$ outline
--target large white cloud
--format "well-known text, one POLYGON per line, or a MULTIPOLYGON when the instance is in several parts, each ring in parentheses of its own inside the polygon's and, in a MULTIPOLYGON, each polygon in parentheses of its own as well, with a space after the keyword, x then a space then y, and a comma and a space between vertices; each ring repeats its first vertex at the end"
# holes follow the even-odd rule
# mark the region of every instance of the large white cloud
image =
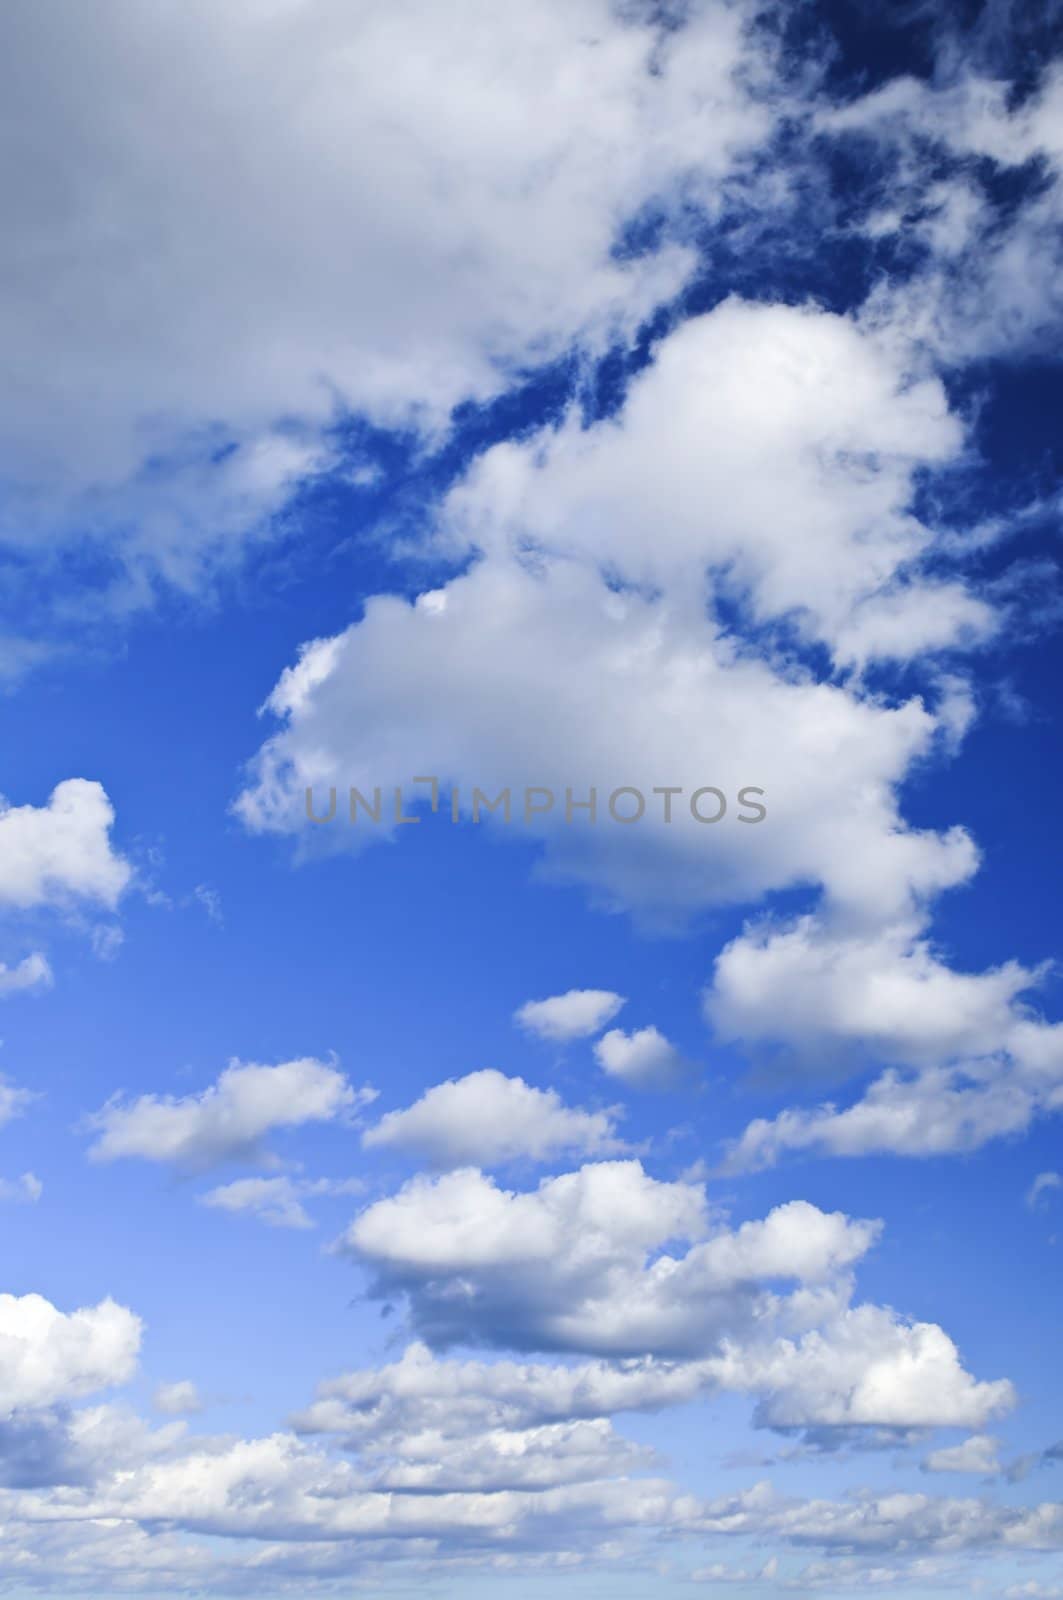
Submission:
POLYGON ((868 1250, 879 1227, 797 1202, 779 1207, 763 1220, 706 1235, 708 1224, 703 1193, 695 1183, 654 1181, 636 1160, 592 1163, 574 1172, 543 1180, 534 1192, 505 1191, 473 1168, 432 1180, 416 1177, 395 1195, 365 1208, 343 1236, 342 1246, 372 1269, 379 1294, 406 1293, 415 1326, 439 1342, 473 1339, 509 1347, 584 1351, 617 1355, 703 1355, 728 1333, 740 1334, 765 1308, 764 1285, 773 1279, 812 1284, 840 1274, 868 1250), (664 1247, 678 1240, 696 1241, 678 1257, 664 1247))
POLYGON ((658 215, 693 205, 714 213, 735 160, 761 144, 773 121, 758 92, 766 35, 747 45, 741 4, 698 7, 676 28, 663 27, 647 5, 621 8, 602 0, 550 0, 529 10, 466 0, 444 13, 425 0, 398 8, 333 0, 219 8, 200 1, 145 10, 106 0, 89 14, 75 7, 55 26, 30 6, 4 16, 5 215, 3 340, 15 402, 0 411, 0 470, 26 492, 7 536, 34 536, 80 496, 85 524, 118 532, 135 564, 146 557, 178 583, 196 582, 204 546, 224 549, 321 462, 313 431, 347 406, 384 421, 441 420, 458 399, 495 393, 522 366, 629 329, 686 280, 695 254, 667 237, 643 257, 624 247, 624 228, 652 203, 658 215), (237 444, 218 471, 219 448, 237 444))
POLYGON ((531 545, 588 558, 636 583, 701 593, 709 567, 729 591, 747 599, 756 624, 791 616, 809 637, 826 641, 841 664, 854 666, 879 655, 906 659, 963 639, 983 636, 995 626, 988 607, 957 584, 911 580, 911 568, 935 541, 910 510, 915 471, 947 461, 959 451, 963 433, 938 380, 912 373, 902 347, 862 333, 853 320, 812 307, 753 304, 731 299, 704 316, 686 321, 657 347, 654 361, 632 382, 618 416, 585 428, 577 416, 524 442, 498 444, 479 460, 447 500, 443 524, 449 536, 488 550, 531 545))
POLYGON ((146 1094, 128 1102, 116 1097, 88 1120, 98 1136, 89 1153, 100 1162, 133 1156, 199 1171, 227 1161, 253 1159, 268 1132, 352 1115, 375 1096, 371 1089, 354 1089, 337 1066, 311 1058, 300 1058, 273 1066, 233 1061, 220 1074, 217 1082, 198 1094, 179 1097, 146 1094))
MULTIPOLYGON (((268 704, 284 726, 263 746, 237 810, 249 827, 297 833, 314 848, 356 848, 393 831, 392 787, 405 784, 408 806, 419 792, 409 780, 419 773, 457 782, 466 821, 475 784, 493 799, 507 786, 515 795, 510 832, 544 839, 548 870, 586 885, 610 902, 671 916, 715 902, 752 899, 787 885, 820 884, 856 914, 877 917, 907 912, 913 898, 965 879, 976 865, 976 850, 962 828, 939 834, 904 827, 894 791, 913 761, 932 752, 945 723, 917 699, 894 708, 752 658, 684 603, 616 592, 582 566, 560 560, 541 570, 500 557, 451 582, 431 606, 380 596, 369 603, 364 620, 333 640, 316 642, 281 678, 268 704), (619 786, 639 787, 647 805, 641 820, 625 825, 607 814, 607 798, 619 786), (381 787, 381 821, 348 821, 347 785, 368 796, 381 787), (549 787, 557 798, 549 814, 522 821, 522 790, 532 785, 549 787), (307 822, 305 791, 312 785, 319 814, 327 810, 327 785, 338 790, 336 818, 317 829, 307 822), (762 788, 768 816, 756 823, 736 800, 743 785, 762 788), (703 786, 715 786, 730 800, 718 823, 719 800, 701 795, 696 819, 689 803, 703 786), (574 809, 566 821, 566 790, 576 805, 594 788, 600 815, 574 809), (679 799, 652 793, 654 786, 680 788, 679 799)), ((450 807, 444 806, 419 826, 450 828, 450 807)), ((479 824, 504 829, 500 814, 479 824)))
POLYGON ((133 1375, 141 1339, 141 1321, 132 1312, 110 1299, 65 1314, 39 1294, 16 1295, 0 1294, 0 1412, 51 1405, 125 1382, 133 1375))
POLYGON ((618 1147, 613 1113, 580 1111, 567 1107, 555 1090, 538 1090, 520 1078, 511 1078, 493 1069, 485 1069, 432 1087, 408 1109, 390 1112, 363 1133, 362 1142, 368 1148, 396 1149, 421 1155, 431 1167, 490 1166, 521 1157, 541 1161, 560 1153, 602 1153, 618 1147))
POLYGON ((438 1361, 419 1345, 392 1367, 333 1380, 297 1422, 300 1429, 357 1440, 413 1432, 519 1429, 683 1403, 701 1394, 721 1390, 753 1395, 759 1424, 781 1429, 980 1427, 1015 1403, 1008 1380, 978 1381, 967 1371, 953 1339, 937 1324, 908 1321, 889 1308, 853 1303, 852 1270, 878 1237, 880 1226, 794 1200, 734 1229, 710 1221, 697 1185, 649 1180, 637 1162, 611 1162, 542 1181, 534 1191, 509 1193, 471 1169, 431 1181, 419 1178, 362 1211, 343 1237, 342 1247, 371 1269, 376 1294, 405 1296, 414 1327, 433 1343, 478 1343, 505 1348, 586 1353, 615 1358, 574 1367, 438 1361))

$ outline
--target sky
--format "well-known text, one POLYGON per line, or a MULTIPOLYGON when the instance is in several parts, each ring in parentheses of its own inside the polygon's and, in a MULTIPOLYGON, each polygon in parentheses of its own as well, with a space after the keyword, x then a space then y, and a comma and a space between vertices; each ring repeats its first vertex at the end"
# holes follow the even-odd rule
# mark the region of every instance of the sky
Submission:
POLYGON ((0 597, 0 1594, 22 1597, 428 1596, 446 1600, 692 1600, 700 1594, 1063 1598, 1063 1387, 1059 1374, 1063 1074, 1060 480, 1063 445, 1063 15, 1053 0, 874 6, 867 0, 449 0, 98 0, 89 8, 10 0, 0 15, 0 597))

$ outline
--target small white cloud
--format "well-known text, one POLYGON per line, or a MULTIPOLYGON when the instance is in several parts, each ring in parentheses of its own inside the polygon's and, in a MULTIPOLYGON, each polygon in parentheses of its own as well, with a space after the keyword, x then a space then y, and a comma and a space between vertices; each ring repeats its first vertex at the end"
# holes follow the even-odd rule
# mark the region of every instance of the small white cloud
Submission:
POLYGON ((275 1129, 332 1120, 342 1115, 352 1116, 377 1096, 371 1088, 354 1089, 338 1068, 310 1057, 270 1066, 233 1060, 212 1085, 199 1094, 180 1097, 145 1095, 128 1104, 116 1097, 88 1121, 100 1135, 89 1154, 99 1162, 131 1156, 199 1171, 230 1160, 253 1158, 264 1136, 275 1129))
POLYGON ((0 798, 0 903, 21 909, 82 899, 114 908, 133 875, 129 863, 113 851, 109 835, 115 813, 101 783, 71 778, 57 785, 45 806, 10 806, 0 798))
POLYGON ((0 1179, 0 1202, 5 1200, 20 1203, 36 1204, 43 1192, 43 1185, 34 1173, 27 1171, 16 1180, 0 1179))
POLYGON ((197 884, 193 891, 193 897, 204 909, 209 920, 219 926, 223 924, 223 916, 221 898, 217 890, 208 884, 197 884))
POLYGON ((561 1152, 599 1153, 618 1149, 612 1112, 589 1113, 568 1108, 554 1090, 537 1090, 518 1077, 511 1078, 494 1069, 485 1069, 431 1088, 407 1110, 391 1112, 362 1136, 364 1146, 395 1148, 420 1153, 433 1167, 488 1166, 520 1157, 544 1160, 561 1152))
POLYGON ((594 1055, 605 1073, 622 1080, 632 1088, 665 1090, 678 1087, 692 1076, 692 1068, 665 1036, 653 1025, 628 1034, 620 1029, 611 1029, 594 1045, 594 1055))
POLYGON ((22 1114, 34 1098, 32 1092, 11 1083, 0 1076, 0 1127, 22 1114))
POLYGON ((0 997, 12 994, 50 986, 54 981, 50 966, 45 956, 39 952, 33 952, 12 968, 0 962, 0 997))
POLYGON ((1063 1176, 1053 1171, 1048 1171, 1037 1175, 1026 1194, 1026 1204, 1032 1209, 1037 1207, 1042 1196, 1048 1192, 1063 1187, 1063 1176))
POLYGON ((515 1014, 515 1020, 520 1026, 544 1039, 561 1042, 590 1036, 598 1032, 615 1017, 625 1003, 625 998, 613 992, 593 989, 573 989, 561 995, 524 1003, 515 1014))
POLYGON ((94 955, 101 961, 111 961, 115 959, 124 941, 124 934, 122 928, 116 924, 98 924, 92 929, 91 941, 94 955))
POLYGON ((983 1476, 995 1476, 1000 1470, 998 1455, 998 1440, 986 1435, 975 1435, 954 1446, 941 1448, 930 1453, 922 1463, 923 1470, 930 1472, 944 1472, 967 1473, 983 1476))
POLYGON ((360 1180, 308 1180, 279 1176, 241 1179, 215 1188, 200 1198, 204 1205, 234 1214, 245 1213, 253 1216, 269 1226, 296 1229, 310 1229, 315 1224, 302 1203, 305 1199, 323 1195, 359 1194, 364 1186, 360 1180))
POLYGON ((156 1410, 166 1415, 177 1416, 196 1414, 204 1409, 204 1403, 194 1382, 189 1379, 175 1382, 160 1384, 155 1390, 153 1401, 156 1410))

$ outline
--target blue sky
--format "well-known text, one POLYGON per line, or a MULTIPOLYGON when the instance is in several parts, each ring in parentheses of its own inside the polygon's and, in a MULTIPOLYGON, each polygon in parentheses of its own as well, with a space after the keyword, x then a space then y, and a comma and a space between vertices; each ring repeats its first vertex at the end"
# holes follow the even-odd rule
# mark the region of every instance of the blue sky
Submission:
POLYGON ((436 1594, 492 1597, 750 1594, 1063 1596, 1062 1417, 1055 1348, 1063 1197, 1058 704, 1063 76, 1054 6, 869 7, 576 2, 102 4, 85 13, 14 6, 3 16, 4 371, 0 408, 0 1197, 7 1241, 0 1297, 0 1587, 16 1596, 436 1594), (513 820, 472 816, 473 789, 510 792, 513 820), (349 788, 382 793, 381 823, 347 820, 349 788), (716 824, 690 815, 700 787, 728 800, 716 824), (764 799, 763 821, 739 821, 744 788, 764 799), (564 812, 596 789, 597 818, 564 812), (391 824, 396 786, 412 825, 391 824))

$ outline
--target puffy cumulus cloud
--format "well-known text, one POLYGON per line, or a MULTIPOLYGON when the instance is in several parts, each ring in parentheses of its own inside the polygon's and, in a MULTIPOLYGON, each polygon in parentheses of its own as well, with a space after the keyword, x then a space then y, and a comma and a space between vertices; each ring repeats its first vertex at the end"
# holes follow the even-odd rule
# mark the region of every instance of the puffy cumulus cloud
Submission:
POLYGON ((134 1157, 199 1171, 228 1161, 254 1159, 264 1138, 270 1131, 353 1116, 376 1096, 374 1089, 354 1089, 337 1066, 311 1058, 301 1058, 273 1066, 232 1061, 214 1084, 198 1094, 183 1097, 144 1095, 128 1103, 117 1096, 87 1121, 98 1136, 89 1153, 97 1162, 134 1157))
POLYGON ((1024 1131, 1035 1117, 1063 1106, 1063 1026, 1039 1020, 1023 997, 1045 974, 1012 961, 978 974, 950 969, 925 936, 921 919, 912 918, 865 931, 813 914, 785 926, 767 921, 748 928, 720 952, 705 999, 706 1015, 721 1035, 757 1046, 785 1047, 791 1061, 810 1075, 840 1075, 883 1060, 900 1065, 888 1067, 853 1104, 787 1108, 771 1119, 755 1119, 728 1152, 726 1164, 732 1171, 771 1165, 783 1152, 803 1150, 853 1156, 876 1152, 929 1155, 976 1149, 991 1139, 1024 1131))
MULTIPOLYGON (((81 899, 113 910, 133 875, 129 863, 113 850, 110 837, 115 812, 101 784, 83 779, 69 779, 57 785, 45 806, 12 806, 0 797, 0 906, 27 909, 49 904, 62 906, 81 899)), ((38 975, 33 981, 42 981, 41 957, 30 958, 38 975)))
POLYGON ((20 992, 49 987, 54 981, 50 965, 44 955, 38 952, 32 952, 12 968, 0 961, 0 997, 20 992))
POLYGON ((179 582, 193 580, 205 545, 228 545, 322 463, 318 431, 346 408, 386 423, 438 425, 459 399, 493 395, 523 366, 624 335, 685 283, 697 257, 677 239, 691 206, 714 215, 738 161, 761 147, 774 122, 764 95, 766 34, 749 37, 751 9, 737 3, 697 8, 666 26, 650 6, 618 7, 605 0, 550 0, 528 12, 467 0, 444 16, 426 0, 397 10, 325 0, 257 9, 196 3, 149 16, 105 0, 91 17, 73 11, 57 34, 31 7, 5 17, 3 105, 19 140, 20 160, 5 170, 4 343, 20 402, 0 412, 0 466, 21 496, 4 532, 13 542, 50 532, 79 505, 91 530, 113 530, 134 564, 148 562, 179 582), (624 231, 649 206, 665 224, 658 242, 639 254, 624 231), (41 307, 65 306, 61 352, 53 319, 41 307))
POLYGON ((313 1228, 315 1224, 304 1203, 308 1199, 324 1196, 348 1195, 359 1192, 363 1186, 361 1180, 302 1179, 286 1176, 252 1177, 236 1180, 208 1191, 201 1199, 204 1205, 230 1213, 251 1215, 269 1226, 301 1230, 313 1228))
POLYGON ((541 1161, 563 1152, 602 1153, 618 1148, 613 1112, 591 1113, 567 1108, 555 1090, 542 1090, 490 1068, 432 1087, 408 1109, 391 1112, 362 1134, 365 1147, 393 1149, 422 1156, 432 1167, 490 1166, 523 1157, 541 1161))
POLYGON ((507 1192, 473 1168, 435 1179, 414 1178, 394 1196, 371 1204, 356 1217, 338 1245, 371 1268, 374 1294, 406 1294, 414 1326, 435 1344, 471 1340, 516 1348, 584 1351, 618 1356, 703 1354, 728 1333, 738 1335, 775 1303, 766 1286, 774 1279, 815 1285, 836 1277, 867 1252, 879 1227, 797 1201, 776 1208, 766 1219, 709 1232, 704 1196, 696 1184, 652 1180, 636 1160, 589 1164, 574 1172, 543 1180, 533 1192, 507 1192), (696 1240, 678 1256, 663 1247, 677 1240, 696 1240))
POLYGON ((1025 1131, 1041 1103, 1054 1111, 1060 1103, 1057 1089, 1042 1103, 1035 1091, 991 1059, 954 1068, 934 1068, 909 1076, 889 1068, 852 1104, 842 1109, 831 1101, 811 1109, 786 1109, 771 1119, 755 1119, 729 1149, 723 1166, 732 1173, 771 1165, 785 1152, 805 1150, 824 1155, 856 1157, 878 1153, 914 1156, 928 1156, 975 1150, 990 1140, 1025 1131))
POLYGON ((0 1421, 0 1489, 27 1491, 90 1486, 118 1470, 131 1470, 150 1456, 171 1450, 184 1436, 185 1424, 175 1423, 153 1431, 129 1407, 105 1404, 73 1407, 63 1402, 56 1405, 18 1409, 0 1421))
POLYGON ((854 1157, 874 1153, 926 1156, 974 1150, 994 1139, 1024 1132, 1037 1116, 1063 1110, 1063 1025, 1017 1021, 998 1053, 910 1073, 888 1068, 847 1108, 830 1101, 813 1108, 788 1108, 771 1119, 755 1119, 728 1151, 724 1164, 731 1172, 770 1165, 785 1151, 807 1150, 822 1154, 854 1157))
POLYGON ((965 1369, 955 1344, 937 1324, 911 1323, 884 1307, 848 1304, 848 1284, 829 1295, 798 1292, 786 1305, 762 1306, 759 1322, 739 1337, 725 1337, 713 1353, 688 1361, 649 1356, 574 1364, 439 1359, 423 1343, 409 1346, 400 1360, 386 1367, 344 1374, 321 1385, 312 1404, 292 1419, 299 1433, 337 1437, 351 1451, 384 1448, 396 1453, 403 1438, 467 1439, 491 1432, 512 1435, 561 1422, 603 1420, 618 1412, 655 1412, 719 1392, 748 1395, 756 1400, 755 1421, 759 1427, 850 1436, 853 1429, 887 1431, 896 1439, 903 1431, 941 1427, 979 1427, 1014 1406, 1015 1392, 1008 1380, 978 1381, 965 1369), (787 1322, 798 1324, 800 1331, 780 1332, 787 1322))
POLYGON ((160 1384, 154 1391, 153 1402, 155 1409, 167 1415, 180 1416, 196 1414, 204 1409, 204 1403, 196 1385, 192 1380, 181 1380, 173 1382, 160 1384))
POLYGON ((442 523, 449 537, 488 551, 531 547, 585 558, 638 584, 704 592, 707 569, 722 588, 745 598, 756 624, 791 618, 808 637, 827 642, 841 665, 858 666, 877 656, 913 657, 991 632, 995 622, 988 607, 956 582, 920 581, 913 569, 935 540, 910 511, 915 471, 948 460, 961 448, 962 432, 938 380, 911 374, 899 346, 864 333, 852 320, 814 308, 731 301, 684 323, 658 345, 653 362, 633 380, 619 415, 585 428, 577 416, 524 442, 499 444, 487 452, 448 498, 442 523))
MULTIPOLYGON (((758 1394, 757 1421, 773 1428, 835 1428, 870 1427, 902 1430, 935 1426, 976 1427, 1011 1409, 1017 1397, 1009 1380, 976 1381, 966 1370, 953 1340, 936 1324, 904 1321, 890 1309, 867 1304, 852 1306, 843 1303, 828 1309, 821 1326, 807 1329, 796 1338, 783 1336, 771 1341, 726 1343, 712 1374, 721 1387, 758 1394)), ((799 1297, 790 1315, 806 1311, 799 1297)))
POLYGON ((631 1088, 667 1090, 679 1087, 692 1079, 693 1069, 676 1048, 654 1025, 627 1033, 620 1029, 610 1029, 594 1046, 595 1058, 605 1073, 621 1080, 631 1088))
POLYGON ((839 1047, 859 1050, 866 1056, 920 1066, 1002 1047, 1024 1016, 1015 1001, 1044 975, 1013 962, 983 973, 969 974, 953 971, 909 922, 853 932, 812 916, 806 916, 783 928, 768 921, 754 926, 727 945, 717 959, 705 1006, 709 1019, 720 1035, 752 1042, 781 1042, 800 1047, 805 1056, 836 1057, 839 1047))
POLYGON ((940 1448, 929 1453, 922 1463, 923 1470, 930 1472, 970 1473, 982 1476, 996 1476, 1001 1470, 998 1454, 999 1441, 987 1435, 972 1435, 957 1445, 940 1448))
POLYGON ((626 1002, 625 998, 610 991, 590 989, 582 990, 575 989, 545 999, 525 1002, 515 1013, 515 1020, 521 1028, 550 1041, 564 1042, 594 1035, 613 1019, 626 1002))
MULTIPOLYGON (((786 638, 826 640, 840 662, 856 665, 885 647, 907 661, 992 628, 985 603, 917 572, 936 540, 909 509, 916 469, 952 457, 962 437, 937 381, 913 376, 893 346, 822 310, 727 302, 664 338, 617 415, 582 429, 574 419, 527 442, 497 446, 476 462, 443 507, 440 538, 481 555, 470 570, 413 603, 379 595, 346 633, 309 644, 266 703, 283 726, 264 744, 236 809, 250 828, 307 833, 305 792, 315 786, 385 790, 427 771, 459 788, 458 807, 469 815, 471 784, 490 794, 547 786, 554 805, 514 820, 544 842, 546 871, 587 885, 606 902, 664 916, 795 885, 821 886, 831 901, 876 922, 910 916, 915 904, 971 875, 978 855, 962 828, 938 834, 905 827, 896 792, 913 763, 962 735, 954 682, 934 709, 916 698, 893 706, 850 684, 818 682, 785 653, 786 638), (750 650, 713 620, 713 601, 739 598, 740 630, 770 625, 777 635, 770 650, 750 650), (646 810, 627 826, 617 820, 607 798, 622 787, 639 789, 646 810), (707 785, 721 794, 710 813, 690 802, 707 785), (764 826, 741 794, 763 790, 764 826)), ((379 825, 337 823, 320 847, 356 847, 393 831, 386 814, 379 825)))
MULTIPOLYGON (((282 676, 267 704, 284 725, 263 745, 236 810, 250 829, 296 832, 309 848, 359 848, 394 831, 388 810, 379 823, 346 821, 346 803, 329 826, 309 827, 305 789, 351 785, 370 796, 426 772, 456 783, 467 816, 473 783, 491 796, 511 786, 516 806, 508 836, 541 838, 550 875, 586 885, 607 903, 671 918, 711 903, 753 899, 782 886, 818 884, 853 914, 877 919, 908 913, 912 900, 966 879, 977 865, 975 845, 961 828, 939 834, 907 827, 898 812, 896 789, 913 761, 931 754, 945 724, 918 699, 893 707, 750 657, 689 602, 616 591, 585 567, 562 559, 536 567, 502 558, 485 560, 441 590, 431 605, 382 596, 369 601, 363 621, 333 639, 318 641, 282 676), (625 826, 607 814, 607 797, 620 786, 638 786, 647 801, 643 817, 625 826), (521 790, 530 785, 548 786, 557 799, 550 813, 521 819, 521 790), (744 786, 761 787, 768 817, 756 824, 737 802, 744 786), (702 796, 697 820, 689 801, 708 784, 728 798, 727 814, 713 824, 718 801, 702 796), (566 810, 566 800, 583 801, 596 788, 599 815, 566 810), (653 793, 654 787, 683 789, 679 798, 653 793)), ((452 826, 444 815, 423 815, 421 826, 452 826)))
POLYGON ((141 1321, 132 1312, 110 1299, 65 1314, 40 1295, 0 1294, 0 1412, 48 1406, 125 1382, 133 1375, 141 1338, 141 1321))
MULTIPOLYGON (((1047 1507, 1013 1511, 978 1503, 867 1494, 845 1502, 786 1499, 764 1484, 722 1499, 702 1500, 642 1471, 653 1465, 650 1454, 615 1433, 608 1413, 681 1403, 735 1375, 733 1351, 694 1362, 598 1360, 577 1365, 438 1359, 420 1345, 389 1366, 330 1379, 290 1431, 257 1438, 189 1436, 180 1422, 152 1431, 130 1414, 105 1405, 69 1413, 20 1413, 0 1436, 6 1467, 0 1475, 0 1511, 5 1527, 5 1560, 31 1566, 53 1592, 96 1592, 129 1561, 130 1587, 154 1594, 196 1586, 219 1592, 330 1592, 330 1580, 370 1576, 379 1584, 411 1559, 457 1570, 502 1560, 508 1572, 532 1564, 638 1562, 663 1539, 714 1540, 743 1535, 847 1558, 886 1547, 890 1523, 899 1533, 898 1550, 1060 1547, 1063 1524, 1047 1507), (228 1566, 215 1539, 248 1541, 228 1566), (306 1439, 309 1433, 342 1445, 347 1458, 306 1439)), ((786 1238, 737 1231, 729 1245, 771 1271, 786 1238)), ((170 1412, 189 1409, 198 1396, 188 1381, 159 1389, 155 1401, 170 1412)), ((854 1370, 842 1357, 834 1386, 837 1395, 852 1386, 854 1370)), ((911 1399, 917 1391, 910 1375, 897 1375, 911 1399)), ((831 1363, 819 1360, 817 1384, 825 1384, 831 1363)), ((778 1364, 768 1381, 781 1393, 778 1364)))

